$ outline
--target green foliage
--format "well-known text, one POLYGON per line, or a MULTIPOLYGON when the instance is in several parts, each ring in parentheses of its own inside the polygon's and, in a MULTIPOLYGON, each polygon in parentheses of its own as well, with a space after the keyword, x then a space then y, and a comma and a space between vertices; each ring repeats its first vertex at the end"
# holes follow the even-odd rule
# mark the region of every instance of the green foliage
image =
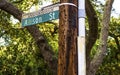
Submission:
MULTIPOLYGON (((14 22, 13 24, 13 16, 12 16, 5 12, 1 10, 0 11, 0 38, 2 38, 4 42, 4 44, 0 44, 0 75, 52 75, 52 74, 48 68, 47 64, 45 62, 42 57, 41 53, 37 47, 35 42, 34 41, 34 40, 27 30, 24 28, 25 29, 20 28, 20 22, 16 22, 15 23, 15 19, 14 20, 15 24, 14 22)), ((119 68, 120 70, 120 50, 118 45, 115 40, 117 36, 117 39, 119 42, 120 38, 120 23, 119 19, 112 18, 110 25, 109 35, 108 42, 106 57, 104 60, 104 61, 100 67, 96 75, 119 75, 120 73, 119 68)), ((49 44, 50 45, 51 45, 56 55, 55 57, 57 57, 58 51, 58 21, 52 21, 54 22, 50 22, 39 24, 37 25, 41 32, 43 33, 47 40, 49 44)), ((21 10, 26 11, 24 12, 29 11, 29 9, 33 6, 41 5, 43 1, 43 0, 9 0, 11 2, 21 10)), ((102 19, 101 13, 103 13, 103 5, 102 3, 97 1, 98 0, 91 0, 94 1, 93 4, 99 17, 99 21, 101 22, 101 17, 102 19)), ((92 49, 91 56, 91 60, 95 54, 100 43, 98 39, 96 42, 96 43, 92 49)), ((58 2, 58 0, 52 0, 53 4, 54 3, 58 2)), ((50 1, 48 0, 44 0, 45 1, 50 1)), ((99 29, 100 31, 100 27, 99 25, 99 29)), ((87 26, 87 30, 89 30, 88 28, 87 26)), ((120 45, 120 42, 119 43, 120 45)))
POLYGON ((48 40, 50 45, 52 46, 54 51, 57 51, 58 49, 58 42, 57 44, 58 38, 58 21, 54 22, 49 22, 41 24, 39 26, 40 31, 44 34, 45 37, 46 35, 47 40, 48 40))
POLYGON ((104 61, 100 67, 96 75, 119 75, 120 73, 119 68, 120 70, 120 47, 119 48, 120 45, 120 42, 119 39, 120 41, 120 35, 119 37, 120 29, 120 23, 119 19, 111 18, 110 28, 109 33, 108 42, 107 51, 106 58, 105 56, 104 61), (116 43, 116 38, 119 42, 118 43, 119 43, 119 44, 116 43), (118 47, 117 45, 118 45, 119 45, 118 47))
MULTIPOLYGON (((107 51, 106 56, 103 61, 103 62, 99 68, 96 74, 97 75, 120 75, 120 70, 119 72, 120 66, 120 20, 119 20, 120 18, 117 18, 111 17, 111 20, 109 30, 109 35, 107 43, 107 51)), ((96 0, 92 0, 92 3, 95 8, 96 12, 99 17, 98 20, 99 18, 99 22, 100 22, 102 21, 103 13, 104 2, 102 2, 99 0, 100 1, 96 0)), ((97 51, 98 47, 100 44, 99 40, 98 39, 92 49, 91 54, 91 58, 92 60, 97 51)), ((99 33, 101 29, 101 28, 100 24, 99 27, 99 33)), ((114 9, 111 11, 115 11, 114 9)))
MULTIPOLYGON (((1 10, 0 11, 0 37, 4 42, 6 44, 1 44, 0 46, 0 75, 52 75, 52 74, 45 61, 44 61, 42 56, 41 53, 36 45, 35 41, 26 29, 27 28, 20 28, 20 22, 19 22, 12 18, 14 17, 5 12, 1 10)), ((54 57, 57 57, 58 45, 58 26, 57 22, 47 22, 49 23, 45 23, 37 25, 39 27, 40 31, 42 31, 44 35, 47 39, 49 43, 52 47, 54 51, 55 53, 56 51, 56 56, 54 57)), ((40 4, 37 2, 43 0, 10 0, 12 3, 20 9, 24 11, 29 11, 29 10, 31 7, 32 6, 40 4)), ((1 40, 0 42, 1 43, 1 40)))
POLYGON ((117 19, 112 17, 111 20, 110 29, 110 33, 111 33, 119 37, 120 33, 120 21, 119 20, 120 18, 117 19))

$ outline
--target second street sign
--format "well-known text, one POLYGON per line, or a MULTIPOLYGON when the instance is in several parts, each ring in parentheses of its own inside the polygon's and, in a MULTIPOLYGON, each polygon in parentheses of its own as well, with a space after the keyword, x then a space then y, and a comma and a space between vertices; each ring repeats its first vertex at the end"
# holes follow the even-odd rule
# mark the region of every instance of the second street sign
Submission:
POLYGON ((40 23, 46 22, 52 20, 58 19, 59 17, 59 4, 56 4, 52 5, 45 7, 38 11, 30 13, 23 14, 22 17, 22 27, 27 26, 34 25, 40 23))

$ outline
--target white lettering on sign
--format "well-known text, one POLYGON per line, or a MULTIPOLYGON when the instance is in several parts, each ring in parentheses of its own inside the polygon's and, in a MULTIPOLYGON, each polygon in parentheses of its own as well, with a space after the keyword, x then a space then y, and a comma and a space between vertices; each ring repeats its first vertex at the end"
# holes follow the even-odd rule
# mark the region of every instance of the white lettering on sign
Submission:
POLYGON ((51 13, 49 13, 50 18, 48 19, 50 20, 55 19, 55 13, 53 12, 51 13))
POLYGON ((25 25, 27 25, 28 24, 26 19, 25 21, 25 25))
POLYGON ((27 19, 23 22, 25 22, 25 25, 36 24, 42 22, 42 17, 36 17, 31 19, 27 19))
POLYGON ((38 23, 38 18, 33 18, 33 23, 38 23))
POLYGON ((42 22, 42 17, 39 17, 39 23, 42 22))

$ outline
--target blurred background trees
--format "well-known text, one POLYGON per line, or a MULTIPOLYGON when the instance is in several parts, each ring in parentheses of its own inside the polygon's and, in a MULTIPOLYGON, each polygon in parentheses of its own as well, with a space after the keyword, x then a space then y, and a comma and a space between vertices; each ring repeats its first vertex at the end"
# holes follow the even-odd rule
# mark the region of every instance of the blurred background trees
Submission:
MULTIPOLYGON (((21 23, 10 14, 0 9, 0 75, 53 75, 50 68, 48 66, 47 61, 45 61, 43 56, 34 39, 28 31, 27 28, 21 28, 21 23)), ((117 18, 113 16, 110 21, 109 34, 107 44, 107 52, 102 64, 101 65, 98 70, 96 74, 97 75, 119 75, 120 73, 119 68, 120 70, 120 17, 117 18)), ((58 59, 57 58, 58 52, 58 29, 59 25, 58 24, 58 20, 54 20, 56 21, 52 21, 36 25, 38 26, 36 27, 40 30, 47 40, 49 45, 51 46, 54 53, 55 53, 54 58, 58 59)), ((99 34, 101 30, 101 25, 104 3, 100 1, 95 0, 91 0, 91 3, 94 8, 97 15, 98 21, 98 35, 94 45, 91 50, 90 55, 90 59, 94 59, 93 58, 97 51, 98 46, 100 45, 99 40, 99 34)), ((49 0, 7 0, 10 2, 15 6, 21 10, 25 12, 30 12, 30 10, 34 8, 36 10, 38 10, 44 2, 49 2, 51 1, 49 0)), ((89 26, 88 19, 86 19, 86 36, 88 36, 88 33, 90 29, 89 26)), ((57 2, 59 1, 55 0, 52 0, 51 2, 56 3, 57 2)), ((111 10, 114 11, 116 10, 111 10)))

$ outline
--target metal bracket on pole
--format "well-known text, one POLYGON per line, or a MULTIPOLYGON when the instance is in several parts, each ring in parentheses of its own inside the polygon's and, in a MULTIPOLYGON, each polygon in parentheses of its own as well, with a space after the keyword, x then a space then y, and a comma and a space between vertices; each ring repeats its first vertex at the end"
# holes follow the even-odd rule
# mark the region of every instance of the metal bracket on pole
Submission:
POLYGON ((62 3, 60 4, 59 5, 59 6, 66 5, 70 5, 76 7, 78 6, 72 3, 62 3))
POLYGON ((79 9, 78 12, 78 18, 85 18, 86 14, 85 13, 85 9, 79 9))

